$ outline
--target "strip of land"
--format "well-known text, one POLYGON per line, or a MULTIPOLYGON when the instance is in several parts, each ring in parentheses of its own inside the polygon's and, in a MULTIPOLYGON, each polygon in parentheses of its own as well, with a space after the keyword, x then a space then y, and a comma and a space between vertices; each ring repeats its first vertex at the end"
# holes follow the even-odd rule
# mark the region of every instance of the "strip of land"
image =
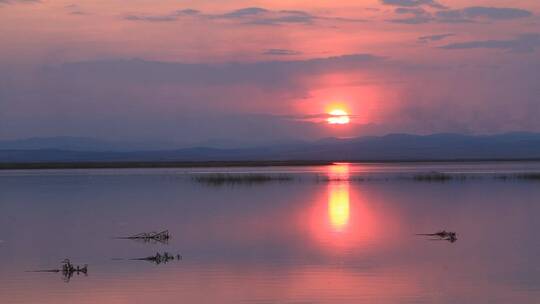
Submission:
POLYGON ((257 167, 280 166, 305 166, 330 165, 335 162, 329 161, 224 161, 182 162, 164 162, 160 161, 146 162, 125 162, 120 161, 116 162, 56 162, 0 163, 0 170, 17 170, 22 169, 26 170, 33 169, 117 169, 140 168, 190 168, 213 167, 257 167))
POLYGON ((367 160, 349 161, 335 160, 331 161, 327 160, 285 160, 279 161, 275 160, 263 161, 187 161, 176 162, 164 161, 153 161, 137 162, 125 161, 103 162, 28 162, 22 163, 16 162, 10 163, 4 162, 0 162, 0 170, 13 170, 68 169, 118 169, 141 168, 192 168, 215 167, 260 167, 283 166, 314 166, 331 165, 337 163, 441 163, 468 162, 536 162, 540 161, 537 157, 532 159, 467 159, 405 160, 367 160))
POLYGON ((298 160, 257 160, 235 161, 122 161, 100 162, 0 162, 0 170, 61 169, 118 169, 141 168, 193 168, 216 167, 260 167, 283 166, 316 166, 331 165, 337 163, 363 163, 367 164, 382 163, 456 163, 460 162, 469 163, 504 162, 540 162, 540 158, 520 158, 518 159, 420 159, 398 160, 298 160))

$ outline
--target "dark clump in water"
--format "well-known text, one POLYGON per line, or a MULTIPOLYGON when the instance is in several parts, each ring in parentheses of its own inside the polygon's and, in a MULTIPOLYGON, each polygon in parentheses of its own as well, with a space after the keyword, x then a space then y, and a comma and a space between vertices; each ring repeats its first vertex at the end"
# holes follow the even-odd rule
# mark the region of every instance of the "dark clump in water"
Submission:
POLYGON ((507 175, 498 175, 494 178, 501 180, 523 180, 540 181, 540 173, 535 172, 533 173, 526 173, 507 175))
POLYGON ((437 172, 431 172, 433 173, 419 174, 413 176, 413 180, 417 181, 438 182, 443 182, 452 180, 456 178, 457 177, 448 174, 437 172))
POLYGON ((178 260, 176 261, 182 260, 182 256, 180 254, 174 255, 169 254, 167 251, 162 254, 161 255, 158 251, 154 256, 150 256, 142 258, 136 258, 131 260, 139 260, 151 262, 157 264, 164 264, 170 262, 168 261, 178 260))
POLYGON ((198 175, 192 178, 195 181, 203 184, 217 186, 227 184, 259 184, 271 182, 281 182, 292 181, 293 177, 289 175, 281 174, 225 174, 220 173, 216 174, 210 174, 198 175))
POLYGON ((72 277, 75 275, 84 274, 86 277, 88 273, 88 265, 86 264, 83 266, 77 266, 71 263, 70 259, 65 258, 62 262, 62 264, 61 269, 56 269, 42 270, 30 271, 33 272, 54 273, 58 273, 61 272, 63 277, 64 282, 69 282, 72 277))
POLYGON ((449 232, 445 230, 440 231, 435 233, 423 234, 418 234, 416 235, 435 237, 431 239, 429 240, 445 240, 450 242, 453 243, 457 241, 457 233, 453 232, 449 232))
POLYGON ((167 230, 163 230, 165 231, 157 232, 149 232, 141 233, 126 237, 118 237, 118 239, 128 239, 138 241, 147 242, 162 243, 167 244, 169 239, 170 239, 169 231, 167 230))

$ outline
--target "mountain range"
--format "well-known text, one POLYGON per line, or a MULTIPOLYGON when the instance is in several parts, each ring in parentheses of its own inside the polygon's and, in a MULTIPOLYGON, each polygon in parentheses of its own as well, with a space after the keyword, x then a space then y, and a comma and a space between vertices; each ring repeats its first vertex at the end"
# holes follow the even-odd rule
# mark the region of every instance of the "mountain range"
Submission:
POLYGON ((71 137, 37 138, 21 140, 0 141, 0 163, 56 162, 96 162, 149 161, 231 161, 296 160, 345 161, 394 161, 449 160, 540 159, 540 133, 511 133, 491 135, 469 135, 444 133, 428 135, 392 134, 381 136, 371 136, 352 138, 328 138, 312 142, 292 142, 256 147, 231 149, 207 147, 197 147, 174 149, 148 149, 149 145, 128 143, 118 143, 89 138, 71 137))

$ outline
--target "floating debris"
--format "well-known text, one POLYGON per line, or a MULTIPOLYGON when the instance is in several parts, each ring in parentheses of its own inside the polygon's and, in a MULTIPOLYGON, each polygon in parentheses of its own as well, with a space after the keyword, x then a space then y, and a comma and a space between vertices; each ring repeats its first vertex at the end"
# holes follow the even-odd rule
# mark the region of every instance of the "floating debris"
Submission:
POLYGON ((126 237, 119 237, 119 239, 123 239, 138 240, 146 242, 154 242, 167 243, 170 238, 169 231, 165 230, 160 232, 155 232, 141 233, 134 235, 126 237))
POLYGON ((182 260, 182 256, 180 254, 174 255, 167 253, 169 252, 165 252, 161 255, 158 251, 154 256, 147 256, 149 257, 130 259, 133 260, 137 260, 148 261, 157 264, 164 264, 168 262, 174 260, 178 260, 176 261, 182 260))
POLYGON ((443 230, 438 232, 429 234, 418 234, 416 235, 427 236, 436 237, 430 240, 444 240, 448 241, 452 243, 456 241, 457 241, 457 234, 454 232, 450 232, 443 230))
POLYGON ((69 259, 65 259, 60 263, 62 264, 61 269, 40 270, 30 271, 29 272, 55 273, 62 273, 65 282, 69 282, 72 277, 75 275, 84 274, 86 277, 88 273, 88 265, 86 264, 83 266, 74 266, 69 259))

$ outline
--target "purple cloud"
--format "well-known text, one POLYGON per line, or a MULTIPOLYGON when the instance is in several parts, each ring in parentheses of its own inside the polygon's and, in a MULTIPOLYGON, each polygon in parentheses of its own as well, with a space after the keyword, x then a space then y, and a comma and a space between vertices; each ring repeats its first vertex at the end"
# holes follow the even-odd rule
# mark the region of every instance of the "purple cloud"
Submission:
POLYGON ((485 40, 471 41, 456 43, 448 44, 444 46, 440 47, 441 49, 452 50, 475 49, 500 49, 509 51, 514 52, 532 52, 540 47, 540 34, 534 33, 529 34, 524 34, 517 37, 513 39, 499 40, 485 40))
POLYGON ((443 9, 447 8, 447 7, 434 0, 381 0, 381 3, 385 5, 395 6, 406 7, 412 7, 427 6, 439 9, 443 9))

